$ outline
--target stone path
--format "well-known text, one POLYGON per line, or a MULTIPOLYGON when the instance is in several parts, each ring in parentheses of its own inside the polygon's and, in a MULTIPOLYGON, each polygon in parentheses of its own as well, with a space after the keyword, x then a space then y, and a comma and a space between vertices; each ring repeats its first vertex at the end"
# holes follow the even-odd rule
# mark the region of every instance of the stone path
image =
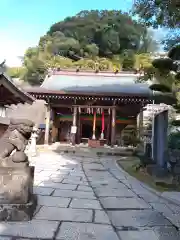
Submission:
POLYGON ((131 177, 121 169, 116 166, 116 157, 104 157, 100 158, 96 157, 77 157, 69 155, 59 155, 54 152, 47 153, 41 153, 39 157, 33 158, 32 164, 35 165, 35 182, 34 191, 38 196, 38 206, 32 222, 14 223, 0 222, 0 240, 21 239, 48 239, 71 240, 168 240, 180 240, 180 207, 170 203, 151 192, 138 181, 131 177))

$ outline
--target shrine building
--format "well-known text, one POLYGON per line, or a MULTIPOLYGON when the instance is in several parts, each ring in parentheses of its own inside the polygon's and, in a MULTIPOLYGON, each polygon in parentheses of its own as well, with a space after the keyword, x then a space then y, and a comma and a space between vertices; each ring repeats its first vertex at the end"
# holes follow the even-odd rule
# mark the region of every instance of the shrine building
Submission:
MULTIPOLYGON (((163 93, 152 91, 147 84, 134 83, 140 75, 138 74, 123 72, 118 73, 106 72, 90 72, 62 70, 60 71, 50 71, 44 80, 40 87, 33 87, 25 89, 27 92, 37 99, 45 100, 47 104, 44 143, 48 144, 51 142, 64 142, 74 144, 87 143, 92 147, 101 146, 105 144, 112 146, 122 144, 122 132, 129 126, 134 126, 135 130, 131 137, 137 138, 137 127, 141 131, 141 121, 137 125, 137 117, 142 111, 143 107, 153 102, 153 100, 157 102, 165 102, 163 93)), ((166 96, 166 100, 172 96, 166 96)))
POLYGON ((6 109, 12 105, 16 105, 20 103, 22 104, 26 103, 28 104, 32 104, 35 99, 29 94, 25 92, 19 88, 13 83, 12 79, 8 77, 0 66, 0 137, 5 132, 9 125, 10 121, 6 116, 6 109))

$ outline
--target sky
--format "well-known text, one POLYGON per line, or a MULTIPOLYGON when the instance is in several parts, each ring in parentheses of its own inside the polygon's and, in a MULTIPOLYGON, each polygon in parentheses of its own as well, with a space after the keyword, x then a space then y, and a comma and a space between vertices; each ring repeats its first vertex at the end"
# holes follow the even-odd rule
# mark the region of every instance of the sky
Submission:
POLYGON ((128 11, 132 5, 132 0, 113 0, 109 1, 101 0, 89 0, 91 1, 83 0, 68 0, 64 1, 60 0, 0 0, 0 7, 1 11, 0 16, 0 61, 6 59, 7 65, 13 66, 17 66, 21 64, 20 60, 17 56, 22 56, 27 48, 37 45, 40 37, 46 33, 52 24, 59 21, 64 19, 65 17, 74 15, 82 10, 101 9, 120 9, 124 11, 128 11))
POLYGON ((126 11, 130 10, 132 5, 133 0, 98 0, 68 0, 64 1, 60 0, 0 0, 0 11, 1 9, 0 18, 0 61, 6 59, 6 64, 10 66, 19 66, 21 62, 18 56, 23 56, 25 51, 28 47, 32 47, 37 45, 40 37, 44 35, 49 29, 52 24, 62 20, 66 17, 74 15, 82 10, 103 9, 113 10, 111 9, 126 11))

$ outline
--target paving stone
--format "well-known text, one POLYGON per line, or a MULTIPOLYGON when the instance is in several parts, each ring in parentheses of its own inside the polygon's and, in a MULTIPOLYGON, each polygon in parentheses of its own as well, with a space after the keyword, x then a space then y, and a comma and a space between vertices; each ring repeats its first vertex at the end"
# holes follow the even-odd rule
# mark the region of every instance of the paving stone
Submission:
POLYGON ((70 172, 70 170, 66 169, 58 169, 58 174, 63 176, 67 176, 70 172))
POLYGON ((179 240, 180 238, 180 232, 178 231, 173 227, 155 227, 157 228, 153 228, 153 229, 156 234, 158 238, 158 240, 179 240))
POLYGON ((33 191, 35 194, 42 195, 48 195, 46 196, 53 194, 51 193, 55 190, 53 188, 49 188, 43 187, 35 186, 33 187, 33 191))
POLYGON ((47 181, 43 182, 42 182, 38 185, 41 186, 48 187, 48 188, 50 187, 56 189, 60 189, 71 190, 75 190, 77 187, 77 185, 71 184, 64 184, 56 182, 50 181, 46 182, 47 181))
POLYGON ((164 214, 164 215, 173 213, 173 212, 166 204, 162 203, 150 203, 150 204, 155 210, 164 214))
POLYGON ((76 191, 70 190, 62 190, 56 189, 53 194, 53 196, 69 197, 70 198, 91 199, 96 199, 95 195, 91 192, 76 191))
POLYGON ((147 202, 150 203, 163 203, 164 202, 163 199, 162 199, 158 196, 150 192, 147 192, 147 189, 146 192, 138 194, 138 193, 136 194, 147 202))
POLYGON ((67 184, 71 184, 80 185, 78 184, 82 185, 89 186, 88 182, 84 181, 73 180, 69 179, 65 179, 61 182, 67 184))
POLYGON ((69 177, 65 177, 64 180, 75 181, 80 181, 81 179, 81 177, 79 176, 67 176, 69 177))
POLYGON ((71 171, 70 172, 70 176, 84 176, 84 173, 82 169, 77 169, 79 168, 75 169, 71 171))
POLYGON ((173 212, 174 213, 180 214, 180 206, 178 206, 174 204, 167 204, 168 206, 173 212))
POLYGON ((98 188, 94 188, 94 190, 97 195, 97 196, 102 197, 133 197, 135 196, 133 192, 125 187, 122 186, 118 189, 113 189, 104 187, 98 188))
POLYGON ((36 219, 51 220, 63 221, 82 222, 92 222, 92 210, 80 209, 65 208, 49 207, 43 206, 40 210, 36 215, 35 217, 36 219))
POLYGON ((95 172, 99 170, 106 170, 102 164, 100 163, 86 163, 88 164, 83 164, 84 168, 84 169, 88 169, 95 172))
MULTIPOLYGON (((125 172, 116 166, 115 162, 117 158, 111 157, 110 162, 108 157, 103 157, 99 158, 95 156, 89 157, 82 156, 66 155, 62 155, 51 152, 47 153, 40 154, 37 158, 33 158, 32 164, 36 166, 35 175, 35 185, 39 185, 33 189, 39 192, 39 203, 44 205, 41 209, 37 208, 37 213, 34 218, 46 219, 54 221, 66 221, 70 222, 63 222, 58 233, 59 239, 73 240, 100 239, 115 239, 111 236, 106 238, 105 229, 100 234, 98 230, 90 231, 91 234, 85 234, 90 228, 86 231, 85 225, 110 226, 110 221, 111 220, 121 236, 121 240, 134 240, 149 239, 154 240, 154 232, 156 236, 155 240, 179 240, 180 238, 175 228, 173 228, 171 222, 178 227, 180 223, 179 217, 180 209, 177 205, 167 203, 167 201, 152 193, 138 181, 131 177, 125 172), (84 207, 89 206, 93 209, 98 202, 93 193, 93 189, 99 197, 100 195, 100 200, 107 208, 112 210, 108 212, 109 218, 104 210, 76 209, 79 207, 84 207), (157 211, 149 209, 141 210, 123 210, 135 207, 139 207, 149 206, 148 203, 157 211), (94 224, 90 223, 72 223, 72 221, 87 222, 94 220, 94 224), (121 209, 121 211, 115 211, 115 207, 121 209), (132 229, 141 229, 141 231, 132 231, 132 229), (72 208, 65 208, 70 203, 72 208), (142 198, 138 200, 136 193, 142 198), (83 171, 81 164, 85 170, 86 176, 83 171), (89 187, 86 177, 88 175, 89 187), (74 162, 74 164, 70 164, 70 160, 74 162), (173 233, 170 236, 168 231, 173 233), (62 228, 65 224, 64 232, 62 228), (129 228, 129 232, 124 230, 129 228), (74 199, 70 202, 70 198, 74 199), (147 228, 149 232, 147 236, 147 228), (77 238, 75 234, 79 234, 77 238), (66 234, 67 238, 63 236, 66 234)), ((23 240, 31 238, 29 235, 25 236, 19 235, 18 238, 23 238, 23 240)), ((31 237, 34 238, 54 238, 52 237, 31 237)), ((44 220, 41 220, 44 234, 44 228, 43 224, 44 220)))
POLYGON ((107 214, 106 214, 104 210, 95 210, 95 217, 94 222, 96 223, 107 224, 111 224, 107 214))
POLYGON ((35 182, 36 181, 47 181, 51 178, 48 176, 44 176, 44 177, 37 175, 34 177, 35 182))
POLYGON ((105 180, 101 181, 97 180, 99 181, 93 181, 92 180, 91 185, 93 188, 108 187, 112 189, 117 189, 123 185, 119 182, 117 181, 109 181, 105 180))
POLYGON ((180 218, 179 214, 175 213, 171 213, 173 214, 166 214, 166 216, 165 217, 175 226, 179 229, 180 229, 180 218))
POLYGON ((0 240, 11 240, 13 238, 10 237, 6 237, 0 236, 0 240))
POLYGON ((80 208, 85 209, 83 208, 88 209, 102 209, 98 200, 86 199, 73 199, 70 205, 71 208, 80 208))
MULTIPOLYGON (((121 240, 160 240, 157 236, 153 230, 143 230, 141 231, 119 231, 118 234, 121 240)), ((164 240, 163 238, 162 240, 164 240)))
POLYGON ((91 181, 93 177, 95 180, 98 180, 98 177, 106 179, 104 178, 108 178, 109 180, 112 179, 117 180, 113 178, 111 174, 107 171, 103 171, 105 170, 97 172, 91 171, 85 171, 86 173, 86 175, 91 181))
POLYGON ((52 239, 59 225, 59 222, 55 221, 46 221, 42 220, 42 221, 37 220, 33 220, 29 222, 18 222, 20 223, 12 222, 0 222, 0 233, 1 235, 17 237, 30 238, 35 238, 42 239, 40 238, 48 239, 52 239))
POLYGON ((52 172, 45 172, 43 171, 39 173, 38 176, 39 177, 43 179, 45 177, 50 177, 52 174, 52 172))
POLYGON ((57 235, 56 239, 63 240, 93 240, 119 240, 119 239, 111 226, 107 225, 92 224, 88 223, 89 224, 83 223, 62 223, 59 233, 57 235))
POLYGON ((162 196, 168 199, 173 201, 179 205, 180 205, 180 192, 174 192, 170 191, 172 192, 164 192, 163 191, 162 196))
POLYGON ((87 186, 79 185, 77 189, 77 190, 82 191, 86 191, 84 192, 88 191, 86 192, 92 192, 93 191, 91 187, 87 186))
POLYGON ((89 177, 88 178, 89 181, 95 183, 107 182, 110 183, 119 183, 119 181, 118 180, 113 178, 110 176, 111 177, 107 176, 102 176, 98 174, 98 175, 93 176, 89 177))
POLYGON ((114 226, 119 227, 123 227, 121 226, 127 227, 131 227, 136 228, 143 227, 162 226, 171 226, 172 224, 165 218, 159 213, 155 211, 151 210, 128 210, 124 211, 108 211, 108 215, 114 226))
POLYGON ((100 198, 100 201, 104 208, 107 209, 120 209, 124 210, 129 209, 148 209, 153 208, 143 200, 139 198, 123 198, 111 197, 107 197, 105 198, 100 198))
POLYGON ((50 177, 50 178, 54 179, 52 178, 57 178, 61 179, 65 178, 69 176, 68 173, 64 174, 66 173, 61 173, 57 171, 56 173, 52 173, 50 177))
POLYGON ((38 199, 38 205, 45 206, 49 206, 64 207, 68 207, 69 204, 71 199, 69 198, 54 197, 50 196, 40 196, 39 194, 38 199))

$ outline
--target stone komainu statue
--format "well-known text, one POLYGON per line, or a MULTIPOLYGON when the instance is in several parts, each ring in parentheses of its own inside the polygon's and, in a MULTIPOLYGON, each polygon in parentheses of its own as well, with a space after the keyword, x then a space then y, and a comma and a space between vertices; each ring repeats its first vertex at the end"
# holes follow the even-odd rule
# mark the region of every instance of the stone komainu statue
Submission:
POLYGON ((8 128, 0 140, 0 166, 3 167, 23 167, 28 166, 28 158, 24 151, 25 151, 26 145, 27 145, 32 133, 34 124, 33 122, 29 120, 19 119, 10 119, 10 124, 8 128))

